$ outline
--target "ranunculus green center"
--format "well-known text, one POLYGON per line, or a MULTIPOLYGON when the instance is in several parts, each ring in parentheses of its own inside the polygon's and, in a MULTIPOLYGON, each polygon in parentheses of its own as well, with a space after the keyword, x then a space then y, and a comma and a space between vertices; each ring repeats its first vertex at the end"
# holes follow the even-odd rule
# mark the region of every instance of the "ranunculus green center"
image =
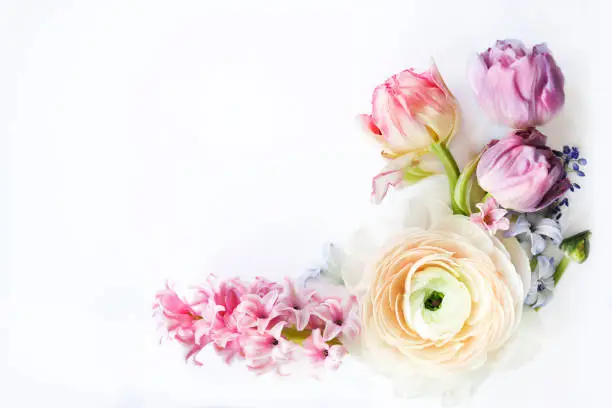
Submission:
POLYGON ((413 275, 407 277, 403 302, 403 313, 407 322, 421 337, 436 340, 451 337, 462 328, 471 311, 471 295, 468 289, 460 279, 460 271, 453 270, 450 265, 443 266, 433 265, 424 268, 413 275))
POLYGON ((439 292, 434 290, 425 300, 424 305, 425 308, 432 311, 438 310, 441 306, 444 298, 444 293, 439 292))

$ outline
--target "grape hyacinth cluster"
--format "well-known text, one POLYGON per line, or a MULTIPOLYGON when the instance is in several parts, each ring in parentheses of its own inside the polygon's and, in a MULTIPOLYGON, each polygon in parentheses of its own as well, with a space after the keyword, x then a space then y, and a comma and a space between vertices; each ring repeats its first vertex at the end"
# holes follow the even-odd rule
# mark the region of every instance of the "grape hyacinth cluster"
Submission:
MULTIPOLYGON (((587 166, 587 160, 580 156, 580 152, 577 146, 565 145, 562 151, 553 150, 555 155, 562 159, 565 169, 567 175, 574 173, 579 177, 586 177, 583 166, 587 166)), ((558 220, 562 217, 564 207, 569 207, 569 198, 564 197, 556 201, 550 206, 549 210, 550 216, 558 220)), ((582 188, 577 182, 571 182, 569 190, 573 192, 582 188)))
POLYGON ((160 317, 167 336, 183 344, 187 349, 186 360, 192 359, 197 366, 202 364, 197 357, 201 350, 209 344, 229 364, 236 359, 244 359, 249 369, 261 374, 271 371, 287 375, 285 368, 298 361, 309 361, 313 367, 337 368, 347 352, 342 342, 356 338, 360 330, 356 299, 350 296, 336 297, 322 297, 315 291, 297 287, 288 277, 284 285, 259 277, 250 283, 237 278, 223 280, 211 275, 204 284, 191 289, 188 297, 182 297, 169 285, 157 294, 153 308, 156 315, 160 317))

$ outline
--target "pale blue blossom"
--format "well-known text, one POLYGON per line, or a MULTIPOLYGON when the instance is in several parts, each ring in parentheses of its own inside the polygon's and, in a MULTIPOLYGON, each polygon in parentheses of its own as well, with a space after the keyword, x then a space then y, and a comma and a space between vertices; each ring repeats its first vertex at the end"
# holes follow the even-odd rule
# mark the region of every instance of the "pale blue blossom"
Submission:
POLYGON ((512 223, 510 228, 505 234, 506 237, 516 237, 522 242, 528 242, 530 246, 530 251, 532 255, 540 255, 545 249, 547 244, 546 239, 550 239, 555 245, 559 245, 563 238, 558 220, 544 217, 543 215, 533 214, 521 214, 514 223, 512 223))
POLYGON ((555 284, 554 281, 554 274, 555 270, 553 258, 543 256, 539 256, 537 259, 537 263, 536 268, 532 271, 531 282, 531 286, 528 291, 524 303, 527 305, 534 308, 539 308, 545 306, 552 298, 555 284))
POLYGON ((333 243, 326 243, 323 247, 321 260, 310 267, 298 278, 298 284, 305 287, 309 280, 316 280, 322 277, 327 279, 331 283, 338 284, 342 284, 341 267, 344 256, 343 250, 333 243))

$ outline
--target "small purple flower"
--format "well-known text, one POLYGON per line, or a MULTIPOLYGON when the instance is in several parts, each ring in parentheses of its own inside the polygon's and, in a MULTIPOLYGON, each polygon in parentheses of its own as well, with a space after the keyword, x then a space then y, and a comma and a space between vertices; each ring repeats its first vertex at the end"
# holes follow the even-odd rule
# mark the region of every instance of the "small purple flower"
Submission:
POLYGON ((517 237, 522 242, 529 242, 530 246, 530 251, 533 256, 538 255, 542 253, 546 247, 546 238, 550 239, 555 245, 559 245, 563 238, 560 226, 557 220, 545 217, 538 214, 528 214, 524 215, 520 215, 505 234, 506 237, 517 237))
POLYGON ((524 303, 533 308, 539 308, 544 306, 552 299, 554 287, 554 274, 555 270, 554 265, 554 259, 540 255, 537 259, 537 264, 535 269, 532 273, 531 286, 527 293, 524 303))
MULTIPOLYGON (((580 150, 575 146, 565 145, 562 151, 553 150, 554 155, 561 159, 564 166, 565 176, 569 181, 569 189, 572 193, 582 188, 580 185, 570 179, 570 175, 574 173, 579 177, 585 177, 584 166, 586 166, 588 162, 584 157, 580 157, 580 150)), ((558 220, 562 217, 563 206, 568 207, 569 203, 567 196, 565 198, 554 201, 549 208, 549 215, 558 220)))

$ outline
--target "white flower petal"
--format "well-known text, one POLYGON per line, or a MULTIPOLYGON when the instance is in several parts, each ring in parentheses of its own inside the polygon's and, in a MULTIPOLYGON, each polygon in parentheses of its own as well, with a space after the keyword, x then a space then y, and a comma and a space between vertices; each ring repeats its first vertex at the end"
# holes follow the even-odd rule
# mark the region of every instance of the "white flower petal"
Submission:
POLYGON ((515 238, 500 239, 510 256, 511 261, 519 275, 523 283, 523 293, 527 293, 531 285, 531 269, 528 256, 524 249, 515 238))
POLYGON ((448 203, 448 183, 443 177, 432 177, 408 189, 394 192, 377 210, 372 222, 358 232, 353 241, 345 247, 347 257, 342 268, 343 278, 349 288, 362 298, 362 330, 360 356, 379 371, 397 380, 402 393, 412 395, 444 392, 448 400, 457 400, 470 393, 492 369, 491 360, 500 354, 522 320, 524 297, 532 283, 528 256, 515 238, 500 240, 488 234, 464 216, 452 215, 448 203), (426 289, 437 290, 445 295, 440 308, 434 311, 425 308, 426 289))

